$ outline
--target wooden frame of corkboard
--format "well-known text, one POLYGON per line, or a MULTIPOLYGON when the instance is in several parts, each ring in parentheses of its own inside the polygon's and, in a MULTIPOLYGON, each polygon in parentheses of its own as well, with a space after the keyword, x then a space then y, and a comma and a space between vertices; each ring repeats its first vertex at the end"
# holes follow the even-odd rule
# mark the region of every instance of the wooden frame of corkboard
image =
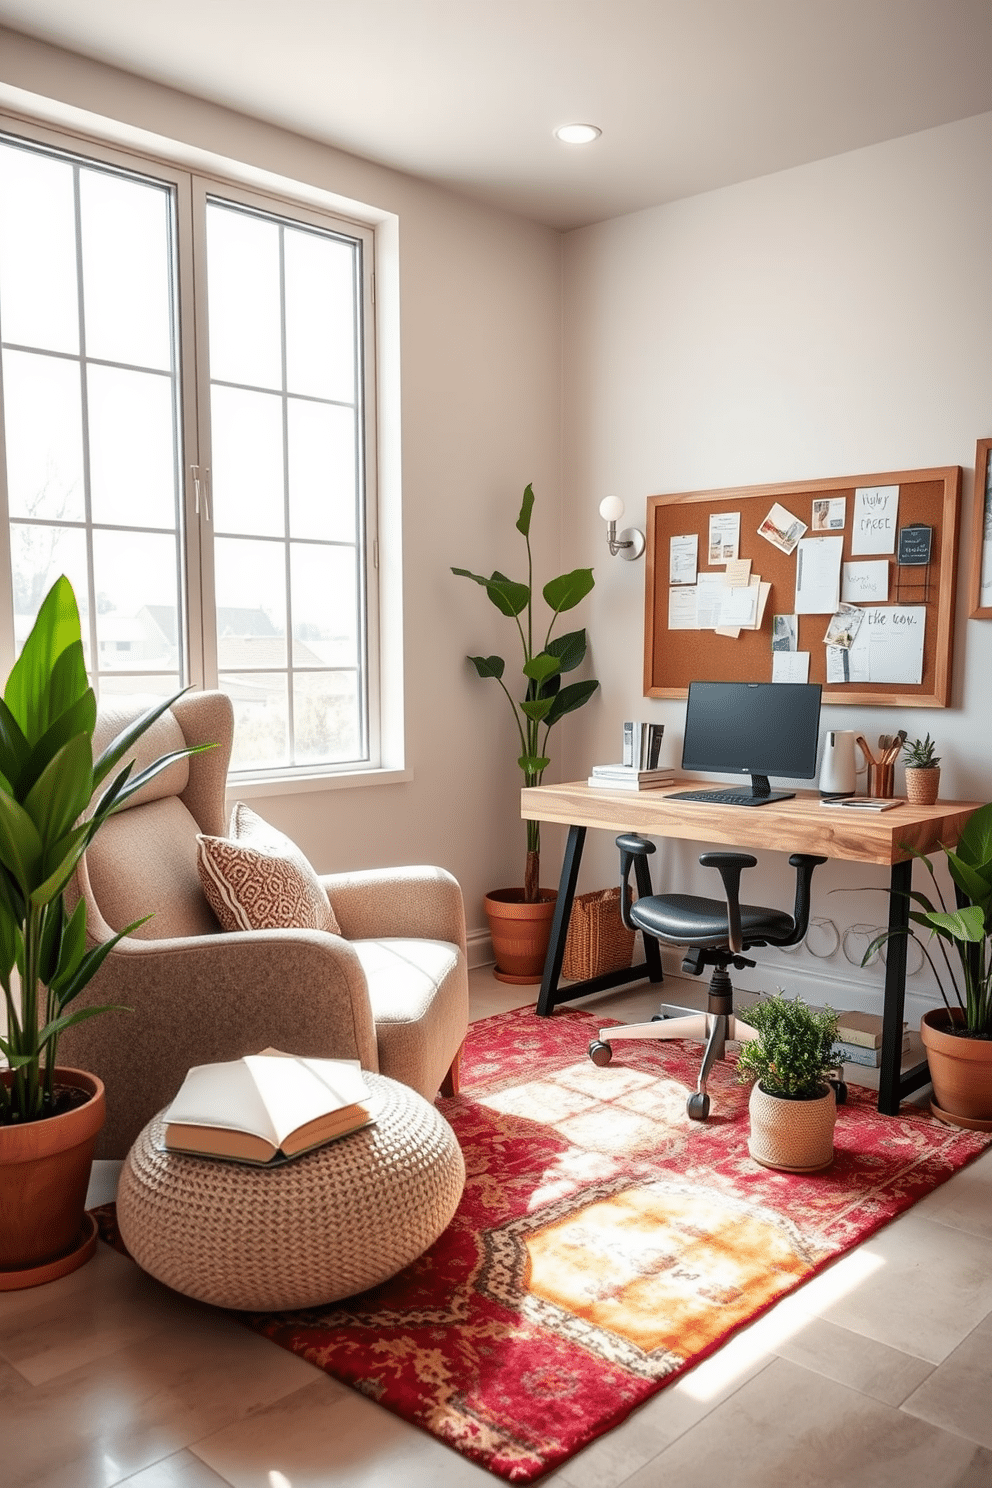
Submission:
POLYGON ((992 619, 992 603, 982 604, 982 591, 992 586, 992 572, 988 572, 989 564, 984 562, 986 525, 992 526, 992 439, 977 440, 971 536, 971 552, 970 619, 992 619))
POLYGON ((799 649, 810 653, 809 681, 823 684, 823 702, 907 707, 946 707, 950 697, 961 467, 951 466, 798 482, 651 496, 647 503, 647 551, 645 583, 644 696, 659 698, 685 698, 692 679, 770 681, 772 674, 772 626, 774 613, 793 613, 796 560, 757 534, 757 529, 776 501, 811 528, 812 503, 815 498, 847 497, 843 561, 850 561, 854 494, 856 487, 899 485, 898 527, 922 522, 933 528, 928 598, 914 597, 913 583, 921 571, 900 570, 894 553, 890 559, 889 604, 927 604, 922 683, 826 684, 826 656, 823 638, 830 617, 820 614, 799 616, 799 649), (740 558, 752 559, 752 572, 772 584, 761 628, 733 639, 702 630, 668 630, 669 538, 696 532, 699 537, 700 569, 706 569, 709 514, 733 511, 741 511, 740 558))

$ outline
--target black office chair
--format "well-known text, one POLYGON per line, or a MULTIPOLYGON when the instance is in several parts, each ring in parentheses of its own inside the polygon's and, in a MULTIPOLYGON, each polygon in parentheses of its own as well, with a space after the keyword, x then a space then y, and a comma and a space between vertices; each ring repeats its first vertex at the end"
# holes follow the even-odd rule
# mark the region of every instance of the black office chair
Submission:
MULTIPOLYGON (((788 861, 796 870, 795 904, 791 915, 784 911, 740 903, 740 880, 743 869, 757 865, 757 858, 745 853, 706 852, 698 858, 701 865, 719 869, 727 902, 686 894, 652 894, 647 857, 656 850, 653 843, 635 834, 623 834, 616 839, 621 855, 621 913, 624 924, 664 943, 689 947, 682 963, 683 971, 698 977, 706 965, 713 966, 706 1013, 685 1012, 685 1016, 658 1016, 649 1023, 602 1029, 588 1050, 595 1064, 608 1065, 613 1055, 610 1040, 699 1038, 706 1041, 696 1092, 688 1098, 687 1111, 691 1119, 705 1121, 711 1105, 706 1089, 708 1075, 716 1059, 724 1057, 726 1039, 742 1041, 757 1037, 757 1032, 733 1013, 733 989, 727 967, 754 967, 756 963, 741 953, 755 946, 791 946, 804 938, 809 921, 811 877, 816 866, 826 861, 825 857, 794 853, 788 861), (632 905, 629 877, 634 864, 640 896, 632 905)), ((839 1102, 847 1094, 835 1081, 839 1102)))

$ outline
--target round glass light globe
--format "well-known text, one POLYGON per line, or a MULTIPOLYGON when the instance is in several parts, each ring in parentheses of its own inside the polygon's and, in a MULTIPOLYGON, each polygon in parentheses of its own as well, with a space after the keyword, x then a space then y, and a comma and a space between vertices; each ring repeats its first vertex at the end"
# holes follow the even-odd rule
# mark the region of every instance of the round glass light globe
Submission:
POLYGON ((554 132, 556 137, 563 142, 571 144, 586 144, 591 143, 602 134, 601 128, 590 124, 577 123, 560 126, 554 132))
POLYGON ((624 513, 625 508, 622 500, 615 496, 608 496, 601 501, 599 508, 600 516, 607 522, 620 520, 624 513))

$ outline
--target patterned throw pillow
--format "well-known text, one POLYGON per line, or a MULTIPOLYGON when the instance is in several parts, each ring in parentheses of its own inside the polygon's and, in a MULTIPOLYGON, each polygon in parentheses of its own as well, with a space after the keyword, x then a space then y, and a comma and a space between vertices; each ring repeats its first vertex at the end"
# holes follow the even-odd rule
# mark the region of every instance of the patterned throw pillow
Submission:
POLYGON ((233 809, 229 838, 198 835, 198 868, 204 893, 222 929, 230 931, 277 928, 321 929, 339 935, 341 930, 324 889, 307 859, 291 840, 240 802, 233 809))

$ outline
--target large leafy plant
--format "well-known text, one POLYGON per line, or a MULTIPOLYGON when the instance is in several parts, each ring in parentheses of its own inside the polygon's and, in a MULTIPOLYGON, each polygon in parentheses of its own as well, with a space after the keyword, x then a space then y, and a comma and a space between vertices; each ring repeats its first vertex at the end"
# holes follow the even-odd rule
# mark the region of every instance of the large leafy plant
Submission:
POLYGON ((767 1093, 790 1099, 810 1099, 820 1094, 824 1079, 838 1064, 832 1053, 837 1034, 838 1016, 832 1009, 814 1010, 799 999, 789 1001, 779 994, 767 998, 747 1010, 744 1020, 758 1031, 758 1038, 742 1043, 736 1067, 742 1079, 756 1079, 767 1093))
POLYGON ((969 1037, 992 1038, 992 802, 981 807, 968 821, 954 849, 942 848, 955 890, 956 908, 948 909, 930 857, 915 849, 909 849, 914 857, 924 864, 933 882, 936 904, 926 894, 911 890, 909 897, 919 908, 909 910, 909 920, 931 932, 924 942, 912 927, 904 931, 885 932, 876 937, 865 952, 864 963, 894 934, 908 934, 919 942, 933 970, 947 1011, 961 1014, 961 1025, 958 1031, 969 1037), (935 940, 951 989, 950 996, 927 943, 935 940))
MULTIPOLYGON (((598 687, 598 680, 588 680, 562 685, 562 675, 576 669, 585 658, 587 646, 585 629, 573 631, 551 640, 552 632, 559 615, 575 607, 595 587, 591 568, 580 568, 552 580, 540 591, 551 612, 546 633, 535 650, 533 575, 530 530, 535 497, 530 483, 525 488, 516 527, 525 539, 527 558, 527 581, 516 582, 497 570, 488 578, 461 568, 452 568, 453 574, 466 577, 485 588, 490 600, 502 614, 515 621, 522 649, 522 696, 515 698, 504 680, 506 661, 498 655, 469 657, 480 677, 496 679, 508 699, 518 731, 521 752, 517 762, 529 787, 539 784, 550 761, 546 752, 549 732, 561 718, 585 704, 598 687)), ((526 821, 527 847, 524 888, 525 903, 539 900, 540 852, 540 822, 526 821)))
POLYGON ((91 799, 127 751, 175 698, 159 703, 119 734, 94 762, 92 748, 97 702, 86 675, 77 605, 70 583, 60 576, 44 600, 32 630, 8 678, 0 705, 0 976, 6 1007, 7 1028, 0 1047, 11 1072, 9 1087, 0 1082, 0 1124, 29 1121, 56 1113, 55 1070, 59 1034, 72 1024, 112 1009, 105 1007, 70 1008, 116 942, 144 922, 137 921, 95 949, 86 949, 86 913, 83 899, 69 913, 64 895, 80 858, 104 821, 160 770, 192 750, 174 751, 134 776, 131 762, 113 778, 88 816, 91 799))

